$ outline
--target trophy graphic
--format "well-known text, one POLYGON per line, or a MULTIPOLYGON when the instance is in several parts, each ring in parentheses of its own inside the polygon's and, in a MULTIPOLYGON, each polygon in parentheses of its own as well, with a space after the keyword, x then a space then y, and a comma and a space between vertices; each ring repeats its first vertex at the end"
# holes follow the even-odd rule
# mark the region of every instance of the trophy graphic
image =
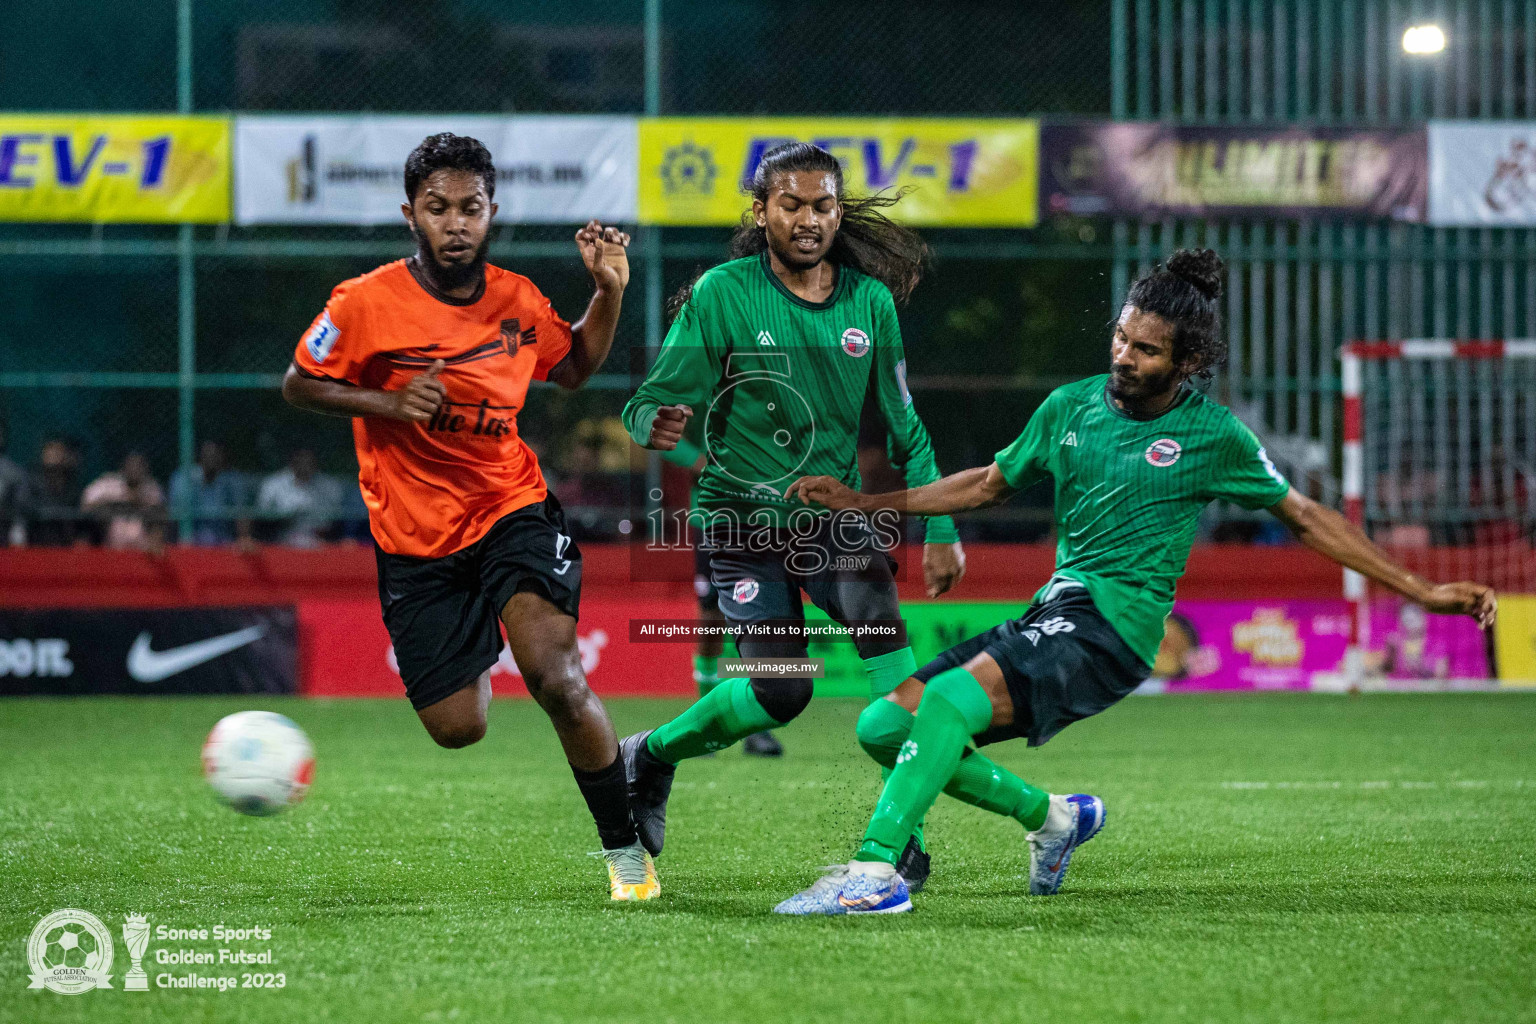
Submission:
POLYGON ((140 914, 127 914, 122 930, 123 938, 128 950, 131 961, 131 966, 124 976, 123 991, 148 991, 148 977, 142 966, 142 961, 150 934, 150 929, 145 916, 140 914))

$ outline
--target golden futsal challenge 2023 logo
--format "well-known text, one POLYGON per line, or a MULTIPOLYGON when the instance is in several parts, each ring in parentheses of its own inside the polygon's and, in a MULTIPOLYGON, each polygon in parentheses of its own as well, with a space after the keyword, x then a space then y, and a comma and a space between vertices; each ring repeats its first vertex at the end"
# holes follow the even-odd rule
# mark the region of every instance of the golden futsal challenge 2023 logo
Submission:
MULTIPOLYGON (((145 992, 151 989, 206 989, 221 992, 247 988, 286 988, 287 973, 270 971, 275 956, 269 944, 273 930, 267 926, 231 927, 222 923, 212 927, 172 928, 162 924, 152 927, 146 915, 131 913, 124 915, 121 933, 130 964, 120 981, 122 992, 145 992), (151 979, 143 964, 151 940, 181 945, 156 949, 154 963, 183 969, 179 971, 162 970, 151 979), (198 949, 197 943, 216 943, 216 948, 198 949), (204 967, 205 971, 187 970, 188 966, 204 967), (264 945, 251 949, 252 942, 264 945)), ((28 988, 64 995, 79 995, 95 989, 114 989, 112 970, 115 957, 114 935, 102 919, 87 911, 70 908, 51 912, 38 922, 27 940, 28 988)))

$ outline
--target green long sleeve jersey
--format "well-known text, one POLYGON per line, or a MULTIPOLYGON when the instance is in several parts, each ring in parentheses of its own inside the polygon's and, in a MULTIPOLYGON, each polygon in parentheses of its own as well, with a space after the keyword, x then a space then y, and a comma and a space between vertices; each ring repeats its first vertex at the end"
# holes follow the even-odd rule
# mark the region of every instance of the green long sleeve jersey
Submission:
MULTIPOLYGON (((858 489, 857 444, 860 412, 871 388, 887 428, 889 457, 911 488, 940 478, 930 441, 906 385, 903 345, 892 295, 882 283, 850 267, 839 267, 833 292, 825 302, 811 303, 793 294, 773 273, 766 253, 721 264, 702 275, 669 331, 655 365, 623 412, 626 428, 637 443, 645 445, 658 406, 685 404, 702 420, 706 465, 697 485, 696 506, 706 511, 733 510, 746 523, 786 524, 789 512, 805 506, 784 499, 787 486, 802 475, 828 475, 858 489)), ((958 536, 950 517, 932 517, 927 522, 927 543, 953 542, 958 536)))

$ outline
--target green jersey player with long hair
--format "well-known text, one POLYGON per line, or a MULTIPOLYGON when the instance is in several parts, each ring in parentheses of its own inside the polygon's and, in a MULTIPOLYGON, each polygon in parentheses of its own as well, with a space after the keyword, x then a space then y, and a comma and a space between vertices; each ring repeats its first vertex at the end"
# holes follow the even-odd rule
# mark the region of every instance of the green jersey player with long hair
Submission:
MULTIPOLYGON (((860 413, 873 400, 886 426, 890 459, 912 487, 939 479, 932 448, 906 388, 904 352, 895 308, 919 282, 928 250, 920 238, 882 214, 900 195, 846 196, 838 159, 815 145, 793 142, 765 153, 752 178, 752 207, 730 245, 733 259, 706 272, 676 297, 676 315, 655 365, 624 411, 625 424, 638 445, 659 450, 675 449, 693 415, 701 416, 706 457, 696 491, 713 586, 743 658, 804 658, 806 638, 756 633, 804 624, 802 593, 844 625, 877 624, 854 635, 875 699, 884 696, 917 667, 901 626, 889 548, 899 540, 891 513, 876 523, 859 514, 813 513, 784 494, 795 477, 813 471, 858 487, 857 441, 860 413)), ((812 678, 767 675, 722 681, 676 719, 622 741, 634 811, 645 848, 659 855, 664 838, 666 807, 675 765, 793 721, 812 700, 812 678)), ((928 594, 938 596, 960 579, 964 564, 952 519, 929 519, 922 566, 928 594)), ((927 857, 916 839, 906 845, 904 868, 915 880, 926 875, 927 857)))

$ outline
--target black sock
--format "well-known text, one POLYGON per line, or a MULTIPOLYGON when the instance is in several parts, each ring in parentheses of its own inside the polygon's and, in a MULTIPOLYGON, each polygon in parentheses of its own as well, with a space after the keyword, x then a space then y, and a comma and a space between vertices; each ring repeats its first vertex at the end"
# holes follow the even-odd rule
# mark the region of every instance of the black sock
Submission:
POLYGON ((604 849, 616 849, 634 844, 638 838, 630 812, 624 767, 621 758, 616 755, 614 761, 607 767, 591 772, 572 766, 572 772, 593 817, 604 849))

